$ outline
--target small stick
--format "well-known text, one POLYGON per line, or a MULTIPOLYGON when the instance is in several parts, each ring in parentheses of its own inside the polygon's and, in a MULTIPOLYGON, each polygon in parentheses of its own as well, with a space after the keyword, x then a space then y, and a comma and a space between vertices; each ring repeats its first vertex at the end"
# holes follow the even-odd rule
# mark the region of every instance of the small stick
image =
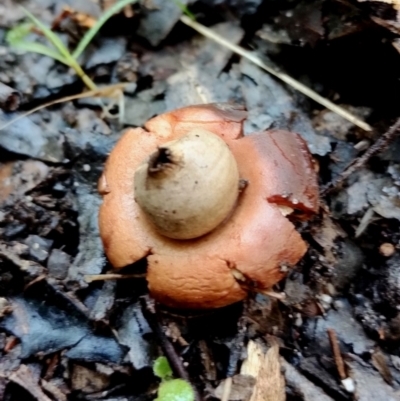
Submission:
POLYGON ((333 329, 329 328, 328 327, 327 331, 332 350, 336 366, 341 380, 345 380, 347 377, 345 370, 345 367, 343 359, 340 351, 339 344, 337 338, 336 333, 333 329))
POLYGON ((348 111, 325 98, 295 79, 286 74, 276 70, 262 61, 258 56, 243 48, 232 43, 212 30, 198 23, 184 14, 180 19, 180 21, 206 37, 211 39, 235 53, 247 59, 274 76, 328 109, 339 115, 359 127, 366 131, 371 131, 372 127, 362 120, 348 111))
POLYGON ((357 170, 366 164, 370 158, 383 150, 393 141, 397 134, 400 128, 400 117, 392 127, 387 131, 362 155, 351 162, 343 171, 339 176, 334 179, 323 188, 320 195, 324 196, 334 189, 338 188, 347 178, 357 170))
POLYGON ((114 274, 108 273, 110 274, 103 274, 85 275, 84 278, 87 283, 90 283, 94 281, 119 280, 124 279, 132 279, 143 278, 147 275, 143 273, 133 274, 114 274))

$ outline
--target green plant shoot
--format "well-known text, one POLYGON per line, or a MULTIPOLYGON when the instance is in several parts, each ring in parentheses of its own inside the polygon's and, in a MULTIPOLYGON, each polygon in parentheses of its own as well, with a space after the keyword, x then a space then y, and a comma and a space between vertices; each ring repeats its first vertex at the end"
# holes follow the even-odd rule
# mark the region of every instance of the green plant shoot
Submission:
POLYGON ((173 374, 172 370, 170 366, 166 357, 162 356, 159 356, 155 361, 153 365, 153 370, 154 374, 162 380, 167 380, 172 378, 173 374))
POLYGON ((161 383, 159 387, 157 396, 156 401, 194 401, 194 391, 191 385, 186 381, 182 379, 172 379, 172 370, 167 360, 163 355, 155 360, 153 367, 153 371, 155 375, 161 379, 161 383))
POLYGON ((111 16, 130 4, 136 3, 139 0, 120 0, 111 7, 101 16, 93 27, 88 30, 72 53, 72 55, 59 37, 45 25, 24 8, 23 9, 30 23, 24 23, 17 26, 7 33, 6 40, 10 46, 19 49, 33 52, 48 56, 72 68, 90 90, 96 90, 97 88, 93 81, 87 76, 78 62, 77 59, 86 48, 93 38, 105 23, 111 16), (34 25, 38 28, 50 43, 47 45, 40 43, 27 40, 26 38, 34 25))

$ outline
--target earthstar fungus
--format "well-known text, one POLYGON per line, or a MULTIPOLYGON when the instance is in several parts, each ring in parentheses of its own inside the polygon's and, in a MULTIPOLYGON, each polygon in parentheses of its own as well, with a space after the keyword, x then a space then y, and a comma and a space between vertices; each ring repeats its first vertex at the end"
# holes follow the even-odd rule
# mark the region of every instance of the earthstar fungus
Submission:
POLYGON ((316 173, 305 141, 297 134, 281 130, 272 130, 243 136, 243 123, 248 113, 241 107, 224 104, 209 104, 186 107, 163 114, 148 121, 144 128, 128 129, 110 154, 99 182, 99 192, 104 196, 99 217, 100 231, 106 254, 114 268, 121 268, 147 257, 148 265, 147 279, 152 296, 158 301, 171 307, 200 309, 221 307, 244 299, 251 290, 267 290, 285 276, 287 269, 296 264, 306 252, 306 244, 287 217, 288 213, 306 218, 318 210, 318 190, 316 173), (247 182, 245 188, 240 190, 240 182, 247 182), (184 200, 179 199, 180 187, 184 200))

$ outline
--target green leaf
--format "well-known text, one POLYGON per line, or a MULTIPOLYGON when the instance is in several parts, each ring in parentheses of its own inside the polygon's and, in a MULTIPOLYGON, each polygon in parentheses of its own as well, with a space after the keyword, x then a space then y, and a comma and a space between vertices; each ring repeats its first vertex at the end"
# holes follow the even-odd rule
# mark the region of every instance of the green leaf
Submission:
POLYGON ((27 16, 42 32, 45 36, 52 44, 65 59, 65 60, 69 60, 71 57, 69 51, 59 37, 53 32, 45 25, 35 17, 29 11, 23 7, 24 12, 27 16))
POLYGON ((30 34, 34 25, 32 22, 26 22, 18 25, 9 31, 6 36, 6 40, 11 47, 18 49, 24 50, 41 54, 55 59, 65 64, 68 64, 64 58, 54 49, 47 46, 41 43, 34 42, 25 40, 26 36, 30 34))
POLYGON ((11 46, 13 46, 24 40, 27 35, 30 34, 34 25, 33 24, 29 22, 25 22, 18 25, 13 28, 7 32, 6 37, 6 42, 11 46))
POLYGON ((36 53, 44 55, 50 57, 59 61, 60 62, 69 66, 69 65, 68 61, 63 58, 60 54, 53 49, 50 48, 40 43, 28 41, 21 41, 10 45, 14 48, 36 53))
MULTIPOLYGON (((63 43, 59 37, 40 21, 29 12, 29 11, 22 7, 24 11, 27 16, 42 32, 45 36, 52 44, 59 53, 57 57, 55 57, 55 53, 42 53, 43 54, 50 55, 60 61, 74 69, 76 73, 83 81, 89 89, 94 90, 96 89, 96 85, 93 82, 85 73, 82 68, 72 56, 67 48, 63 43)), ((44 47, 41 47, 42 52, 44 47)))
POLYGON ((194 391, 190 384, 186 381, 182 379, 175 379, 173 380, 166 381, 160 384, 158 391, 158 396, 155 401, 194 401, 194 391))
POLYGON ((166 357, 162 356, 156 359, 153 366, 153 371, 155 375, 163 380, 167 380, 168 378, 172 378, 173 373, 168 361, 166 357))
POLYGON ((90 28, 83 37, 72 54, 73 59, 77 59, 81 55, 93 38, 101 28, 108 19, 113 15, 117 13, 125 7, 130 4, 137 2, 139 0, 121 0, 112 6, 104 12, 98 20, 95 25, 90 28))

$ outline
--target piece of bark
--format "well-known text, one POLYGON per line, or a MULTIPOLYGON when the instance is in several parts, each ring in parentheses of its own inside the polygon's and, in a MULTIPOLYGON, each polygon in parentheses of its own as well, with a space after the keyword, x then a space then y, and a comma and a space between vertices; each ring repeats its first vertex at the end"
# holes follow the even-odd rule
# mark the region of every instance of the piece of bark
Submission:
POLYGON ((240 374, 252 376, 256 378, 256 382, 250 401, 286 401, 285 380, 281 370, 281 365, 279 353, 279 347, 277 343, 274 343, 266 352, 262 344, 250 340, 247 347, 247 359, 243 362, 240 374))

